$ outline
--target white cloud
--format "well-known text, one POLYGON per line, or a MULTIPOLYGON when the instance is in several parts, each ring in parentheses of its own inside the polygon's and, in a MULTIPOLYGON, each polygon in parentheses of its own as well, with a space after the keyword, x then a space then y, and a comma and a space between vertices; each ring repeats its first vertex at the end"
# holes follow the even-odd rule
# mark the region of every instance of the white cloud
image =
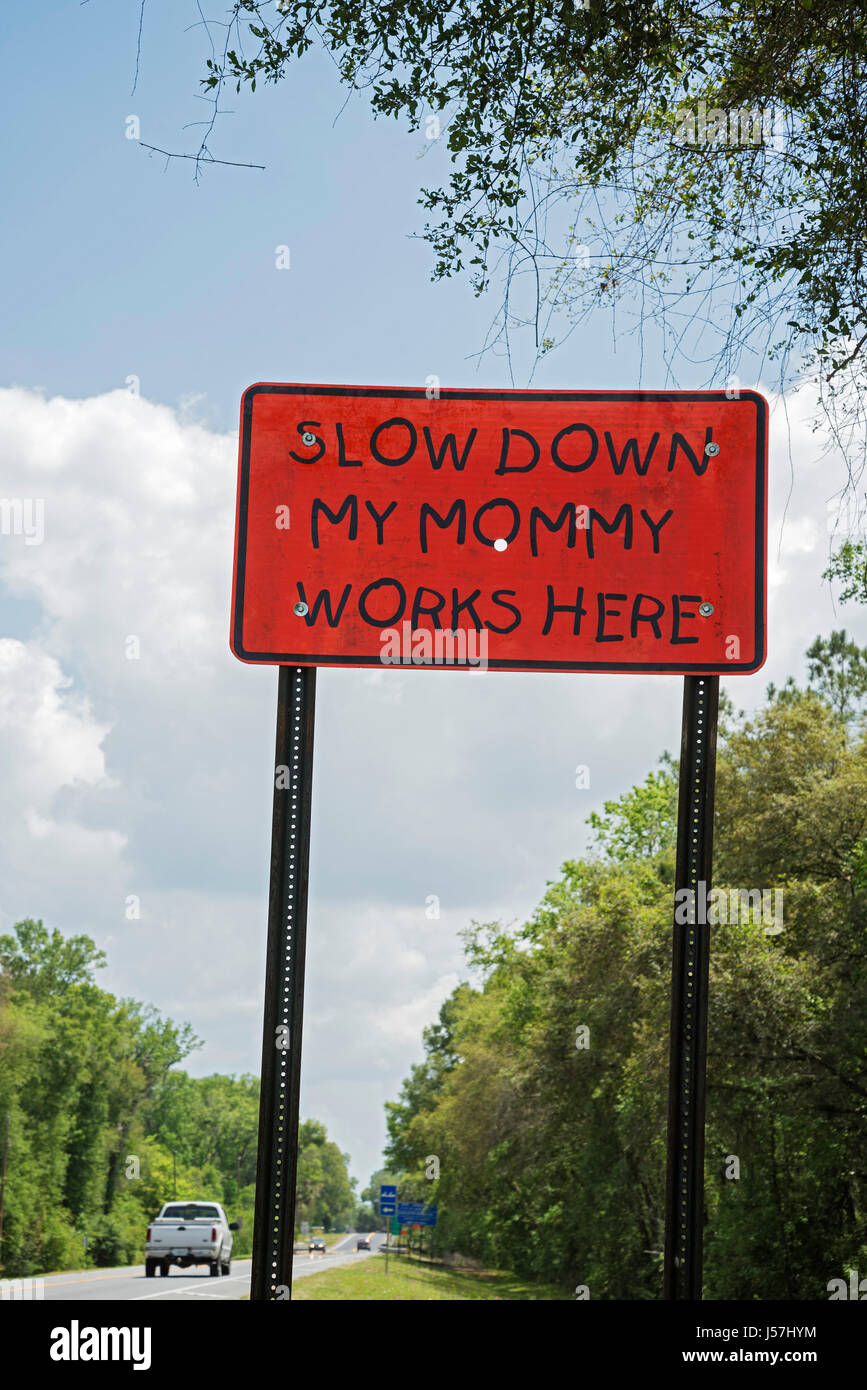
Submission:
POLYGON ((103 742, 109 726, 95 719, 89 700, 75 693, 56 660, 33 643, 0 638, 0 805, 0 871, 3 883, 0 922, 7 928, 13 916, 37 915, 43 880, 52 878, 68 899, 77 897, 96 873, 110 877, 117 869, 126 838, 112 827, 93 827, 84 823, 83 809, 88 793, 102 794, 114 785, 106 772, 103 742))
POLYGON ((39 495, 45 502, 45 542, 29 547, 5 538, 3 574, 16 593, 33 595, 43 607, 53 650, 66 652, 92 679, 108 682, 123 680, 125 636, 138 634, 143 653, 134 678, 154 685, 169 679, 190 683, 216 668, 222 650, 213 646, 214 629, 228 631, 228 596, 232 577, 224 556, 231 553, 232 510, 225 504, 233 489, 234 453, 232 441, 181 419, 172 411, 120 390, 88 401, 49 400, 20 389, 1 391, 4 483, 9 495, 39 495))
POLYGON ((442 1003, 456 987, 459 981, 458 973, 450 973, 438 979, 426 990, 407 1002, 393 1005, 379 1013, 375 1020, 376 1029, 389 1043, 406 1049, 415 1050, 422 1031, 436 1016, 442 1003))
POLYGON ((4 742, 3 775, 0 786, 4 803, 26 810, 47 807, 61 787, 78 784, 104 785, 108 783, 101 744, 109 725, 94 722, 89 701, 70 693, 71 680, 62 674, 59 663, 35 644, 0 638, 0 737, 4 742))

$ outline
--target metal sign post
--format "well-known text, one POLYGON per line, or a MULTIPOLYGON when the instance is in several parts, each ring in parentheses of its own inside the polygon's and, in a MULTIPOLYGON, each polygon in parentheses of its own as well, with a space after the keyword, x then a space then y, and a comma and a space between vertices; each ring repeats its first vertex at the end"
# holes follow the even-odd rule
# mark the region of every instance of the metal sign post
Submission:
POLYGON ((675 912, 673 952, 664 1274, 665 1300, 701 1300, 702 1293, 703 1182, 709 945, 709 928, 696 904, 705 902, 711 884, 715 762, 719 693, 719 676, 685 676, 684 687, 677 838, 676 891, 691 890, 682 912, 675 912))
MULTIPOLYGON (((396 1185, 390 1184, 380 1184, 379 1206, 380 1216, 388 1218, 392 1217, 396 1214, 397 1192, 396 1185)), ((385 1252, 385 1273, 388 1274, 389 1245, 389 1237, 390 1233, 388 1227, 391 1222, 387 1222, 385 1252)))
POLYGON ((304 974, 309 862, 316 667, 279 667, 277 725, 260 1103, 259 1139, 252 1262, 251 1301, 272 1301, 291 1298, 294 1233, 304 974))

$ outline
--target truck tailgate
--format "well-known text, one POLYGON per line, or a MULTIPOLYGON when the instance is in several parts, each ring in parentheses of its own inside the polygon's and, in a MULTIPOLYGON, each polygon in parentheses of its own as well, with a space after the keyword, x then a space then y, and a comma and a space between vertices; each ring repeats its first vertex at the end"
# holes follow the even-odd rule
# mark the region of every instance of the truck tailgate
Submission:
POLYGON ((219 1241, 219 1227, 215 1220, 208 1218, 193 1221, 177 1222, 170 1220, 158 1220, 151 1222, 151 1234, 150 1247, 158 1249, 168 1254, 200 1250, 213 1244, 212 1233, 215 1228, 218 1232, 217 1238, 219 1241))

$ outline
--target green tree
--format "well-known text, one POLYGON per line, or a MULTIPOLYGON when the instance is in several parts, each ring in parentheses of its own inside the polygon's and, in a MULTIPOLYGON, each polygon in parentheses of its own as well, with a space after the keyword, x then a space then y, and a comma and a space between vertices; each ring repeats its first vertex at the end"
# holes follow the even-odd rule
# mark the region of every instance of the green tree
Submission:
POLYGON ((675 851, 678 783, 676 769, 668 758, 661 771, 650 773, 643 784, 632 789, 616 800, 604 802, 604 816, 593 812, 588 818, 588 823, 594 831, 597 845, 612 862, 621 862, 661 855, 673 872, 675 851))
POLYGON ((15 925, 12 934, 0 938, 0 996, 2 1000, 4 1085, 8 1085, 15 1140, 11 1153, 3 1255, 5 1266, 19 1273, 33 1273, 83 1259, 83 1232, 110 1214, 117 1198, 118 1176, 129 1139, 149 1098, 167 1070, 197 1044, 188 1026, 180 1028, 132 1001, 119 1001, 95 985, 92 973, 104 963, 103 955, 86 936, 66 938, 29 919, 15 925))
MULTIPOLYGON (((595 826, 602 855, 568 862, 529 921, 515 932, 485 923, 466 933, 467 958, 482 984, 453 994, 447 1044, 450 1066, 437 1069, 432 1047, 388 1110, 389 1157, 416 1174, 426 1153, 441 1157, 439 1246, 565 1285, 589 1284, 593 1298, 660 1298, 668 1077, 668 1022, 672 920, 672 789, 655 775, 607 806, 595 826)), ((789 683, 749 720, 725 708, 718 753, 715 882, 737 906, 712 928, 706 1178, 705 1297, 720 1299, 824 1298, 829 1279, 867 1261, 867 854, 867 739, 842 718, 859 687, 838 679, 839 656, 857 672, 857 660, 840 637, 810 647, 816 690, 789 683), (782 895, 782 913, 771 921, 757 905, 763 892, 782 895), (742 892, 759 894, 741 909, 742 892)))
MULTIPOLYGON (((178 1065, 201 1044, 188 1025, 178 1025, 137 1000, 118 1000, 95 984, 93 974, 105 961, 88 936, 66 937, 28 918, 0 939, 0 1117, 10 1116, 10 1147, 1 1260, 4 1275, 26 1275, 95 1263, 113 1265, 140 1261, 146 1226, 177 1188, 178 1198, 220 1200, 242 1224, 234 1247, 239 1256, 249 1254, 252 1244, 258 1122, 258 1079, 250 1075, 190 1077, 178 1065)), ((316 1120, 302 1125, 299 1198, 317 1224, 339 1225, 350 1216, 356 1203, 347 1160, 316 1120)))
POLYGON ((746 353, 819 368, 826 388, 853 376, 861 382, 867 331, 862 205, 865 176, 865 30, 861 6, 852 0, 726 0, 702 6, 675 0, 637 8, 627 0, 593 0, 586 5, 525 1, 503 10, 482 0, 459 0, 445 7, 426 0, 383 6, 372 0, 285 0, 276 9, 260 0, 233 0, 219 46, 213 41, 204 84, 215 105, 199 154, 206 159, 223 87, 281 81, 314 43, 330 52, 345 85, 366 95, 374 112, 443 140, 453 168, 447 185, 421 190, 437 277, 467 270, 478 293, 487 288, 497 268, 509 278, 501 328, 529 325, 541 352, 553 343, 552 321, 572 326, 588 312, 628 295, 640 306, 640 325, 657 314, 670 352, 689 356, 704 333, 716 380, 746 353))
POLYGON ((807 652, 810 686, 845 719, 851 719, 859 710, 867 693, 867 651, 848 638, 845 630, 833 631, 827 640, 818 636, 807 652))
POLYGON ((14 925, 13 935, 0 936, 0 967, 14 986, 25 990, 35 1000, 41 1002, 61 994, 71 986, 92 984, 94 969, 105 968, 105 954, 86 936, 65 937, 56 929, 49 932, 40 920, 26 919, 14 925))
POLYGON ((840 603, 844 603, 853 600, 863 603, 867 601, 867 545, 862 541, 849 539, 843 542, 832 558, 830 565, 823 574, 823 579, 843 581, 839 594, 840 603))

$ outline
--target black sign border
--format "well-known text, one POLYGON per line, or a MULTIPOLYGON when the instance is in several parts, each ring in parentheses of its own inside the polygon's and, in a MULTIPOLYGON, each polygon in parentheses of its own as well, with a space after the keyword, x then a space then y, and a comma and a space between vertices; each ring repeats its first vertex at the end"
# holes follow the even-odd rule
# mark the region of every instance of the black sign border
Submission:
MULTIPOLYGON (((766 569, 765 510, 767 467, 767 400, 757 392, 745 389, 734 399, 724 391, 554 391, 441 388, 440 399, 480 401, 625 402, 667 403, 748 400, 756 405, 755 610, 756 647, 750 662, 710 663, 566 662, 487 660, 487 668, 500 670, 605 673, 622 672, 668 674, 749 674, 761 669, 766 659, 766 569)), ((241 410, 241 441, 236 524, 236 541, 231 650, 236 657, 248 664, 375 668, 402 670, 426 669, 459 670, 476 668, 449 663, 382 663, 380 657, 322 657, 312 661, 308 654, 248 652, 241 643, 246 562, 249 484, 253 405, 256 395, 267 394, 428 399, 425 388, 358 386, 260 382, 250 386, 243 394, 241 410)))

